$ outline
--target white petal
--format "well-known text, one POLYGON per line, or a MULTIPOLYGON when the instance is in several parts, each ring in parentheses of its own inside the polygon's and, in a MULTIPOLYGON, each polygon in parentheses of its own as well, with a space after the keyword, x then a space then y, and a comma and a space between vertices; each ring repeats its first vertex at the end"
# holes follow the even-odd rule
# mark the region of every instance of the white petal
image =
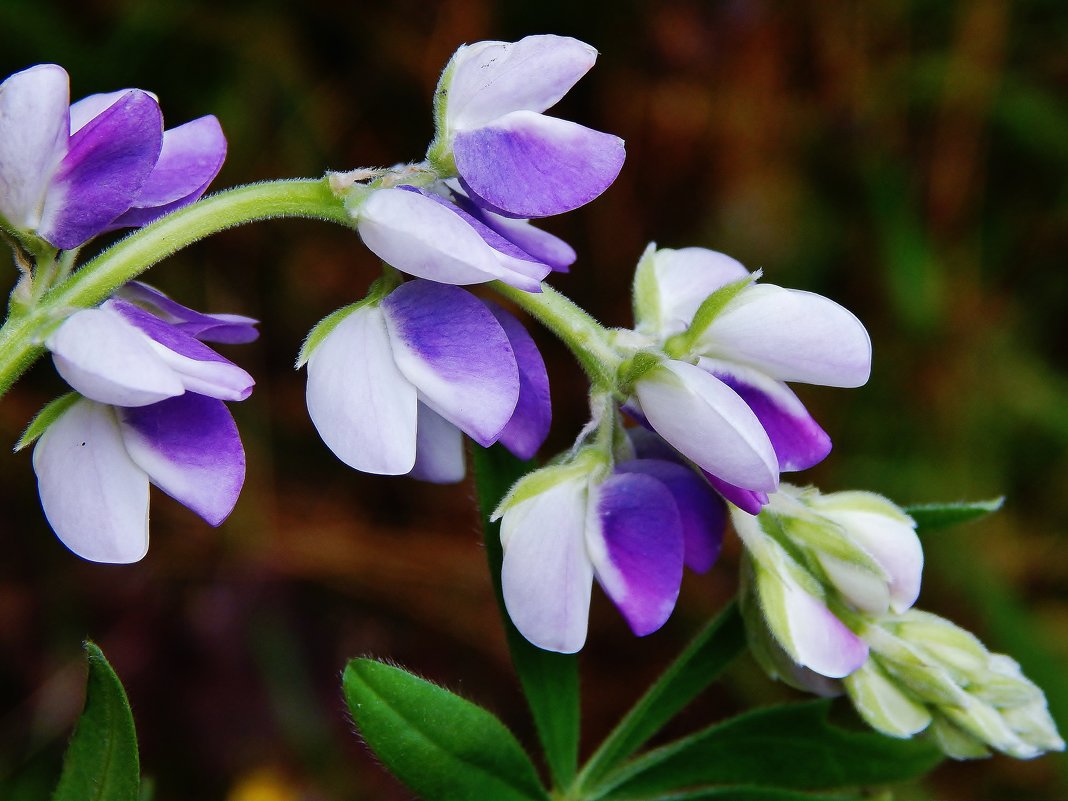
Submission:
POLYGON ((378 307, 364 307, 347 316, 312 353, 308 363, 307 403, 311 419, 326 444, 342 461, 358 470, 389 475, 405 474, 413 469, 416 455, 417 396, 415 388, 401 375, 394 362, 382 312, 378 307))
POLYGON ((69 135, 68 110, 68 74, 58 65, 44 64, 32 67, 9 77, 0 86, 0 215, 17 228, 34 229, 39 224, 47 188, 58 166, 66 154, 69 135))
POLYGON ((106 308, 80 310, 72 315, 46 341, 46 346, 53 354, 53 359, 58 372, 71 386, 83 395, 98 402, 128 407, 147 405, 185 392, 182 382, 157 354, 150 339, 116 313, 106 308))
POLYGON ((468 130, 482 126, 503 115, 518 110, 541 112, 556 104, 566 93, 596 62, 597 52, 593 47, 576 39, 552 35, 533 35, 514 43, 492 41, 480 42, 458 49, 449 66, 453 72, 447 100, 447 125, 450 131, 468 130))
POLYGON ((652 268, 654 272, 658 294, 660 320, 659 335, 664 338, 682 332, 692 321, 697 310, 707 297, 725 285, 747 277, 751 274, 741 263, 725 254, 703 248, 692 247, 675 250, 665 249, 657 251, 653 257, 652 268))
POLYGON ((43 509, 50 524, 62 542, 76 554, 91 561, 110 563, 131 563, 142 559, 148 548, 149 478, 128 457, 113 408, 87 400, 79 400, 45 431, 34 450, 33 461, 43 509))
POLYGON ((684 455, 715 476, 731 484, 750 490, 771 491, 778 486, 778 466, 772 445, 760 422, 746 403, 721 381, 698 367, 670 359, 638 381, 635 391, 645 417, 657 433, 684 455))
POLYGON ((586 640, 593 571, 585 546, 588 490, 586 479, 579 478, 562 482, 505 512, 501 526, 501 536, 504 553, 502 588, 506 607, 513 622, 524 637, 540 648, 565 653, 577 652, 586 640))
POLYGON ((462 432, 454 425, 438 414, 424 403, 418 403, 417 450, 415 466, 409 475, 414 478, 435 483, 454 483, 463 480, 466 474, 466 467, 462 432))
POLYGON ((890 605, 894 612, 901 614, 914 604, 920 591, 924 558, 921 543, 913 527, 895 518, 874 512, 839 510, 822 510, 823 515, 845 528, 849 535, 872 554, 876 560, 890 576, 890 605))
POLYGON ((827 386, 854 387, 863 385, 869 377, 871 361, 871 343, 867 332, 859 320, 843 306, 817 294, 762 284, 745 289, 712 323, 697 344, 701 355, 750 365, 781 381, 796 381, 827 386))

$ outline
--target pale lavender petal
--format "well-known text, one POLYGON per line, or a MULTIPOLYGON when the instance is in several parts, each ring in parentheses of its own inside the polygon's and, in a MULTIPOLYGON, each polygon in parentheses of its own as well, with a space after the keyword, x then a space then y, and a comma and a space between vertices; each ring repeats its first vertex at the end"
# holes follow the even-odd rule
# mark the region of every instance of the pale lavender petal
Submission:
POLYGON ((750 515, 757 515, 769 501, 769 495, 765 492, 745 489, 734 485, 720 479, 707 471, 702 471, 703 475, 713 488, 727 501, 750 515))
POLYGON ((61 541, 76 554, 89 561, 122 564, 135 562, 144 557, 148 547, 149 478, 130 458, 124 446, 113 407, 83 399, 76 402, 44 432, 34 449, 33 460, 42 506, 47 519, 61 541))
POLYGON ((450 62, 451 80, 448 90, 446 123, 449 130, 461 130, 481 126, 505 114, 518 110, 543 111, 557 103, 566 93, 595 63, 597 52, 593 47, 576 39, 552 35, 533 35, 514 43, 488 41, 460 48, 450 62))
POLYGON ((480 205, 503 216, 524 218, 549 216, 572 210, 595 199, 613 182, 622 167, 625 156, 623 140, 616 136, 596 131, 575 123, 527 111, 520 111, 507 115, 484 127, 456 135, 453 147, 455 161, 464 190, 480 205))
POLYGON ((673 462, 685 466, 685 461, 677 451, 661 437, 643 424, 626 430, 634 450, 636 458, 640 460, 659 460, 673 462))
POLYGON ((549 381, 544 361, 536 345, 524 326, 513 316, 495 303, 483 301, 502 327, 514 353, 519 373, 519 398, 511 418, 500 434, 498 441, 520 459, 532 459, 545 440, 551 424, 551 405, 549 381))
MULTIPOLYGON (((70 117, 69 134, 74 135, 93 119, 108 109, 117 101, 133 89, 127 88, 105 93, 99 93, 87 96, 75 102, 70 105, 70 117)), ((154 99, 159 100, 153 93, 148 92, 154 99)))
POLYGON ((177 374, 187 390, 223 400, 243 400, 250 395, 255 382, 251 375, 193 337, 138 307, 123 300, 114 299, 105 303, 103 307, 120 315, 126 322, 135 327, 147 337, 158 356, 177 374))
POLYGON ((466 467, 462 432, 423 403, 418 403, 416 465, 408 475, 413 478, 439 484, 457 483, 466 476, 466 467))
POLYGON ((641 458, 618 464, 615 469, 617 473, 631 473, 647 475, 661 482, 670 492, 678 509, 684 544, 684 556, 686 567, 703 574, 712 567, 719 555, 726 524, 726 509, 723 502, 702 478, 691 469, 675 462, 658 459, 641 458))
POLYGON ((473 284, 498 279, 525 291, 540 292, 540 280, 551 271, 548 266, 510 256, 491 247, 475 229, 452 208, 448 208, 437 200, 419 193, 396 188, 377 190, 360 206, 357 227, 366 246, 386 262, 400 270, 415 276, 449 284, 473 284))
POLYGON ((69 101, 67 73, 58 65, 42 64, 16 73, 0 83, 0 216, 16 227, 29 230, 36 229, 40 221, 45 196, 50 180, 66 154, 69 135, 68 106, 69 101))
POLYGON ((78 246, 102 231, 120 214, 129 207, 138 194, 159 157, 162 140, 162 117, 157 103, 151 96, 133 89, 88 123, 71 137, 68 151, 48 189, 39 234, 60 249, 78 246))
POLYGON ((508 510, 501 520, 501 536, 504 553, 502 571, 502 593, 509 616, 522 635, 539 648, 566 653, 579 651, 586 639, 593 574, 585 540, 588 492, 586 480, 564 481, 508 510))
POLYGON ((416 462, 417 392, 396 367, 381 308, 365 306, 345 317, 312 353, 308 361, 307 404, 310 417, 323 440, 337 457, 353 468, 378 474, 395 475, 411 472, 416 462))
POLYGON ((178 201, 193 202, 217 175, 223 164, 227 150, 227 143, 218 119, 212 115, 207 115, 164 132, 159 159, 134 202, 133 207, 145 209, 162 206, 178 201))
POLYGON ((75 389, 92 400, 122 406, 142 406, 181 394, 186 390, 181 380, 158 355, 144 334, 105 304, 104 308, 82 310, 70 316, 46 341, 46 346, 52 353, 57 372, 75 389))
POLYGON ((730 387, 748 404, 762 424, 774 447, 781 471, 795 471, 807 469, 823 460, 830 452, 832 445, 830 438, 809 414, 799 399, 784 383, 776 381, 757 371, 722 362, 702 360, 699 365, 710 372, 730 387))
POLYGON ((485 447, 492 444, 509 421, 518 401, 520 384, 516 359, 505 332, 488 309, 474 296, 459 288, 416 279, 401 285, 382 302, 382 308, 395 362, 401 372, 418 390, 422 401, 485 447))
POLYGON ((857 387, 867 382, 871 365, 871 341, 862 323, 847 309, 821 295, 765 284, 750 287, 736 297, 715 319, 699 340, 697 350, 702 356, 751 366, 780 381, 794 381, 835 387, 857 387))
POLYGON ((175 301, 150 285, 136 281, 125 284, 116 295, 146 308, 156 316, 188 335, 200 340, 225 344, 241 344, 253 341, 260 335, 255 326, 259 321, 242 315, 226 314, 207 314, 195 311, 175 301))
POLYGON ((147 406, 117 410, 124 444, 130 459, 148 475, 151 482, 214 526, 218 525, 230 514, 239 496, 245 474, 245 456, 236 425, 223 401, 188 392, 180 396, 147 406))
POLYGON ((841 678, 851 673, 864 664, 868 656, 868 645, 842 623, 824 604, 791 581, 783 580, 783 600, 791 643, 782 643, 791 656, 801 665, 829 678, 841 678))
POLYGON ((778 467, 772 445, 759 421, 743 400, 721 381, 698 367, 684 362, 669 360, 647 373, 636 383, 635 392, 644 414, 655 431, 684 455, 705 470, 726 481, 750 490, 771 491, 778 486, 778 467))
POLYGON ((683 568, 684 540, 679 513, 671 492, 657 478, 637 473, 616 473, 598 487, 596 494, 596 508, 586 529, 587 545, 598 581, 623 615, 636 635, 644 636, 659 629, 671 614, 680 590, 683 568))

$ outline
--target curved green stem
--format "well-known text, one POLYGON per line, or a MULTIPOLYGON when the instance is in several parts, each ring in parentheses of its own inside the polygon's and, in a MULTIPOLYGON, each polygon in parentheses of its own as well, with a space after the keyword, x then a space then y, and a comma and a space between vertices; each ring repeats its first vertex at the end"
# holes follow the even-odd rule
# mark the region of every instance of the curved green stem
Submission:
POLYGON ((623 359, 611 343, 609 331, 587 312, 561 293, 543 283, 541 293, 530 293, 495 280, 490 286, 499 294, 508 298, 533 316, 560 338, 574 354, 589 376, 594 390, 613 392, 616 388, 618 371, 623 359))
POLYGON ((353 222, 343 203, 331 190, 327 179, 299 179, 273 181, 238 187, 205 198, 131 234, 85 264, 76 272, 55 286, 26 314, 8 318, 0 329, 0 397, 43 351, 43 341, 49 329, 71 309, 85 308, 102 302, 118 287, 173 253, 211 234, 248 222, 281 217, 316 218, 349 226, 353 222))

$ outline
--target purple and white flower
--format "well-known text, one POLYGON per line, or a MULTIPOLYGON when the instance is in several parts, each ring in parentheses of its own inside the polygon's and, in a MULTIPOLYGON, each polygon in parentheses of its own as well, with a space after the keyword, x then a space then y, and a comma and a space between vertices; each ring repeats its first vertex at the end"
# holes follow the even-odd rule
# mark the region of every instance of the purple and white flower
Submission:
POLYGON ((70 105, 68 74, 57 65, 43 63, 13 75, 0 84, 0 225, 37 235, 59 249, 75 248, 104 231, 146 224, 201 197, 222 166, 227 143, 215 116, 206 116, 165 132, 158 100, 149 93, 136 89, 93 95, 70 105))
POLYGON ((92 562, 129 563, 142 559, 148 550, 149 484, 153 484, 216 527, 230 514, 238 498, 245 475, 245 456, 234 420, 221 400, 190 392, 148 405, 125 409, 79 397, 43 432, 34 449, 33 460, 43 510, 56 535, 75 554, 92 562))
POLYGON ((481 207, 506 217, 525 218, 549 216, 572 210, 598 197, 616 178, 626 156, 621 138, 540 113, 556 104, 595 63, 596 49, 573 38, 538 34, 513 43, 485 41, 459 48, 444 70, 436 94, 438 132, 428 154, 432 163, 451 162, 467 194, 481 207))
POLYGON ((700 248, 656 250, 652 244, 643 256, 635 278, 635 310, 638 333, 665 347, 678 361, 669 361, 635 386, 637 405, 644 416, 662 436, 709 473, 709 479, 730 502, 755 515, 767 501, 766 493, 776 489, 770 473, 807 469, 822 460, 831 450, 830 438, 808 413, 786 382, 800 382, 840 387, 864 385, 870 373, 871 345, 867 332, 854 315, 833 301, 812 293, 755 283, 758 276, 724 254, 700 248), (735 445, 722 433, 708 438, 710 447, 721 438, 729 444, 726 454, 745 461, 747 470, 717 464, 697 446, 703 433, 715 433, 715 426, 707 410, 723 419, 720 428, 735 428, 735 445), (758 437, 752 427, 754 417, 766 436, 758 437), (738 399, 752 412, 751 416, 740 413, 738 399), (699 415, 690 426, 686 414, 699 415))
POLYGON ((404 283, 380 301, 359 304, 342 316, 327 318, 330 328, 307 354, 308 373, 307 400, 310 416, 324 442, 343 462, 362 471, 390 475, 412 473, 418 478, 439 482, 459 481, 465 470, 461 431, 485 447, 500 440, 521 455, 532 455, 544 437, 549 422, 548 381, 539 353, 522 326, 503 311, 492 309, 459 287, 419 280, 404 283))
POLYGON ((503 551, 502 586, 506 607, 517 629, 532 643, 543 649, 567 653, 579 651, 586 639, 592 583, 595 577, 638 637, 654 632, 668 619, 678 596, 684 564, 698 570, 708 570, 718 554, 723 531, 723 506, 697 474, 677 464, 656 460, 635 460, 618 465, 610 476, 594 454, 585 451, 568 464, 541 469, 521 480, 493 515, 500 520, 503 551))
POLYGON ((100 307, 73 313, 45 342, 61 375, 78 391, 48 406, 31 428, 44 427, 34 450, 33 463, 45 516, 63 543, 79 556, 96 562, 127 563, 141 559, 147 551, 149 484, 154 484, 215 526, 233 510, 244 480, 245 456, 236 425, 223 400, 241 400, 248 396, 254 383, 250 375, 200 342, 200 338, 233 343, 250 341, 257 336, 252 319, 236 315, 207 315, 189 309, 149 286, 137 282, 119 290, 124 299, 110 299, 100 307))

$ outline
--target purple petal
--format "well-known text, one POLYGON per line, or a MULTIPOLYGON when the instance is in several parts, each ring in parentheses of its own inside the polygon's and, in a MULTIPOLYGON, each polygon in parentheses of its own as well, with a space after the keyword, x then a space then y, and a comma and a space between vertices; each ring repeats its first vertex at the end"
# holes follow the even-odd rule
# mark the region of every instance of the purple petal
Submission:
MULTIPOLYGON (((117 101, 129 92, 134 91, 132 87, 105 93, 99 93, 87 96, 75 102, 70 105, 70 113, 69 135, 75 134, 93 119, 108 109, 117 101)), ((158 98, 151 93, 147 92, 158 102, 158 98)))
POLYGON ((662 460, 682 465, 686 464, 677 451, 661 437, 644 424, 627 429, 627 434, 634 449, 636 458, 640 460, 662 460))
POLYGON ((685 565, 694 571, 703 573, 710 569, 719 555, 726 524, 726 509, 723 502, 702 478, 692 470, 675 462, 656 459, 638 459, 618 464, 615 469, 617 473, 643 474, 658 480, 670 491, 678 510, 683 535, 685 565))
POLYGON ((436 196, 395 187, 376 191, 359 207, 357 228, 366 246, 385 261, 403 272, 419 277, 450 284, 473 284, 498 279, 525 291, 540 292, 540 280, 551 271, 548 266, 511 256, 492 247, 454 207, 436 196))
POLYGON ((168 366, 178 374, 187 390, 225 400, 243 400, 250 395, 255 382, 248 373, 189 335, 138 307, 123 300, 110 300, 101 307, 118 313, 124 320, 137 328, 158 346, 154 349, 168 366))
POLYGON ((223 401, 188 392, 180 396, 147 406, 118 410, 123 440, 130 457, 147 474, 152 483, 216 527, 230 514, 239 496, 245 474, 245 456, 236 425, 223 401))
POLYGON ((47 193, 39 234, 58 248, 77 247, 104 230, 120 214, 126 210, 137 196, 158 159, 162 142, 162 117, 157 103, 151 96, 138 90, 132 90, 91 121, 70 138, 69 151, 60 166, 47 193))
POLYGON ((720 362, 702 361, 701 367, 708 370, 730 387, 746 402, 760 421, 772 442, 781 471, 795 471, 807 469, 823 460, 830 452, 832 445, 830 438, 808 413, 798 398, 785 384, 773 380, 755 371, 720 362))
POLYGON ((184 333, 199 340, 227 344, 241 344, 253 341, 260 335, 255 326, 259 321, 245 316, 229 314, 205 314, 189 308, 175 301, 155 288, 141 282, 135 281, 124 285, 116 295, 148 309, 155 315, 184 333))
POLYGON ((757 515, 770 500, 766 492, 745 489, 731 484, 718 478, 707 471, 702 470, 703 475, 712 487, 727 501, 750 515, 757 515))
POLYGON ((149 478, 131 459, 124 446, 113 407, 83 399, 76 402, 44 432, 34 449, 33 462, 43 509, 50 525, 64 544, 82 558, 97 562, 126 564, 140 560, 148 550, 149 478))
POLYGON ((520 383, 516 359, 504 330, 487 308, 470 293, 453 286, 419 280, 400 285, 381 304, 397 368, 418 389, 423 402, 484 446, 491 445, 511 418, 519 397, 520 383))
POLYGON ((40 221, 41 205, 52 177, 66 153, 69 134, 68 102, 68 74, 58 65, 43 64, 18 72, 0 83, 0 215, 12 225, 29 230, 35 229, 40 221))
POLYGON ((447 484, 459 482, 466 476, 466 467, 462 432, 423 403, 419 403, 417 421, 417 445, 415 465, 408 475, 413 478, 434 483, 447 484))
POLYGON ((462 47, 455 54, 449 66, 452 71, 451 82, 448 88, 447 125, 452 130, 466 129, 481 126, 505 114, 519 110, 542 111, 556 104, 566 93, 595 63, 597 52, 593 47, 576 39, 552 35, 533 35, 514 43, 488 41, 462 47))
POLYGON ((551 406, 549 381, 544 361, 535 343, 525 328, 516 318, 496 304, 483 300, 485 304, 493 314, 504 331, 515 356, 519 372, 519 398, 511 418, 499 436, 499 442, 520 459, 531 459, 544 442, 551 424, 551 406))
POLYGON ((643 636, 658 630, 670 616, 678 596, 682 580, 684 543, 679 513, 671 493, 664 484, 651 476, 634 473, 617 473, 602 484, 597 493, 597 525, 587 526, 587 544, 597 579, 623 615, 636 635, 643 636))
POLYGON ((614 181, 622 166, 625 156, 623 139, 573 123, 527 111, 519 111, 505 116, 485 127, 457 134, 453 146, 455 161, 465 191, 481 206, 508 217, 544 217, 572 210, 595 199, 614 181))

